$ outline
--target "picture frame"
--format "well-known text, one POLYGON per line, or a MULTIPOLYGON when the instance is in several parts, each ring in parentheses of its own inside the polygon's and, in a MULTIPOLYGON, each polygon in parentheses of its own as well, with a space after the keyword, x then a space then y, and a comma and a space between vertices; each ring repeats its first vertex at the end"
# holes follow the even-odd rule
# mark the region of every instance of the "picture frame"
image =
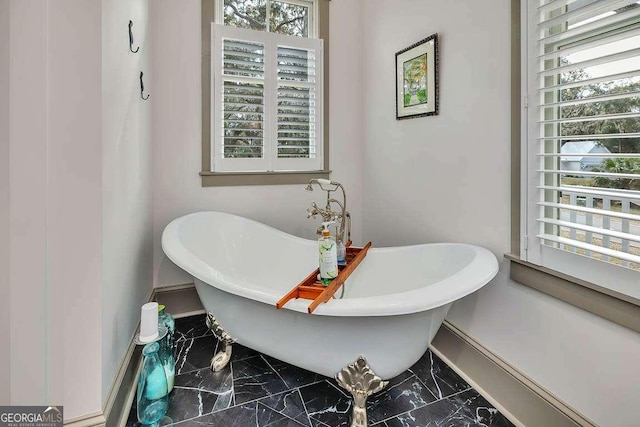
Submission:
POLYGON ((401 120, 435 115, 439 115, 438 48, 438 34, 435 33, 400 51, 395 54, 396 68, 396 119, 401 120))

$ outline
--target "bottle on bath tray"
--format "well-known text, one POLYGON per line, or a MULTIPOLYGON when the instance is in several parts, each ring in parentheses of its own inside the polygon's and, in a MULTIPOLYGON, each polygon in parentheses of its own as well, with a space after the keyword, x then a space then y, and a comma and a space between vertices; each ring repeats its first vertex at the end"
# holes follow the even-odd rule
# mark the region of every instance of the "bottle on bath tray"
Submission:
POLYGON ((346 264, 346 249, 345 244, 338 240, 337 245, 337 262, 339 266, 345 266, 346 264))
POLYGON ((328 227, 333 221, 328 222, 323 222, 322 224, 324 228, 321 237, 318 241, 320 279, 323 285, 328 285, 338 274, 337 251, 335 239, 331 235, 328 227))

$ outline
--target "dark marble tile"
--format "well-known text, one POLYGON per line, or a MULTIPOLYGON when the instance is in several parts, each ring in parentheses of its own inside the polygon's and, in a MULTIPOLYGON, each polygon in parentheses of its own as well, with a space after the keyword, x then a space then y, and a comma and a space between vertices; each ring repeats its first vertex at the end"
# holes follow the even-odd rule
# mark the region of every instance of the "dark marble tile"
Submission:
POLYGON ((181 341, 201 337, 207 335, 213 335, 205 323, 206 315, 202 314, 202 315, 191 316, 177 319, 175 321, 176 328, 175 335, 175 341, 181 341))
POLYGON ((265 397, 257 402, 272 409, 292 419, 305 426, 310 427, 311 425, 301 397, 297 389, 293 389, 273 396, 265 397))
POLYGON ((166 415, 173 419, 175 423, 213 412, 216 402, 220 399, 217 394, 195 389, 174 388, 170 395, 169 408, 166 415))
POLYGON ((375 423, 400 414, 426 405, 437 400, 432 394, 422 383, 418 378, 409 371, 405 372, 392 379, 384 390, 368 398, 367 405, 368 418, 370 423, 375 423))
POLYGON ((294 388, 303 386, 326 379, 326 377, 284 362, 269 356, 264 355, 262 356, 271 367, 276 371, 286 384, 288 388, 294 388))
MULTIPOLYGON (((128 419, 126 423, 126 427, 147 427, 137 421, 135 405, 131 411, 129 419, 130 418, 131 418, 131 413, 133 414, 133 419, 134 420, 128 419)), ((166 416, 159 421, 159 427, 170 426, 174 425, 176 421, 166 416)))
POLYGON ((258 401, 256 411, 256 422, 258 426, 263 427, 301 427, 302 424, 264 405, 258 401))
MULTIPOLYGON (((351 396, 338 385, 336 381, 288 364, 255 351, 239 344, 234 344, 231 362, 222 372, 214 373, 208 368, 211 358, 222 346, 206 327, 204 314, 176 320, 176 373, 175 386, 170 397, 169 411, 161 425, 196 426, 257 427, 348 427, 352 401, 351 396)), ((409 370, 392 380, 385 390, 369 398, 367 405, 370 425, 378 427, 419 426, 512 426, 512 424, 476 392, 438 357, 429 351, 409 370)), ((136 404, 134 399, 126 427, 142 427, 137 421, 136 404)))
POLYGON ((176 373, 177 375, 204 368, 209 366, 211 359, 217 350, 218 346, 218 340, 212 335, 208 336, 180 341, 175 343, 176 365, 176 373))
POLYGON ((200 416, 230 407, 233 403, 233 387, 231 371, 229 366, 223 370, 215 373, 207 368, 176 376, 174 388, 170 396, 169 408, 167 415, 177 422, 200 416))
POLYGON ((388 427, 434 427, 438 426, 463 427, 510 427, 514 425, 488 403, 485 399, 474 390, 470 389, 398 416, 385 421, 388 427))
POLYGON ((428 349, 420 360, 413 365, 410 369, 437 398, 441 399, 470 388, 470 385, 465 381, 454 371, 439 358, 428 349))
POLYGON ((246 427, 250 426, 263 427, 301 427, 300 423, 258 402, 254 401, 238 406, 186 421, 177 425, 181 427, 187 427, 192 426, 197 427, 202 426, 223 427, 246 427))
MULTIPOLYGON (((172 423, 176 423, 230 407, 232 403, 233 394, 231 370, 228 368, 215 374, 208 368, 176 376, 174 386, 169 397, 169 407, 166 415, 172 423)), ((138 426, 137 417, 137 403, 134 399, 127 423, 128 427, 138 426)))
POLYGON ((239 404, 256 399, 282 392, 288 389, 285 383, 278 375, 265 361, 260 355, 246 359, 233 361, 231 362, 233 375, 235 404, 239 404))
POLYGON ((257 402, 251 402, 240 406, 235 406, 225 410, 216 412, 177 424, 181 427, 188 427, 192 426, 196 427, 200 426, 225 427, 246 427, 256 425, 256 418, 257 402))
POLYGON ((231 361, 237 361, 260 355, 261 353, 237 343, 233 343, 232 356, 231 361))
POLYGON ((321 422, 315 419, 311 419, 312 427, 332 427, 327 424, 321 422))
POLYGON ((299 390, 310 418, 313 427, 320 426, 339 427, 348 426, 349 417, 351 409, 351 398, 327 380, 303 387, 302 386, 299 390))

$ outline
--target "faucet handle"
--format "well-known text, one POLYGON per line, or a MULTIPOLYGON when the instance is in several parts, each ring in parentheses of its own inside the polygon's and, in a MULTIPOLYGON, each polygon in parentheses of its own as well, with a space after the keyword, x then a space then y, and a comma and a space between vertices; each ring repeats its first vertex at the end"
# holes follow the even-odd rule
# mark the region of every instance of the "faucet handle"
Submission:
POLYGON ((314 206, 312 207, 307 209, 307 218, 315 218, 318 212, 316 207, 314 206))

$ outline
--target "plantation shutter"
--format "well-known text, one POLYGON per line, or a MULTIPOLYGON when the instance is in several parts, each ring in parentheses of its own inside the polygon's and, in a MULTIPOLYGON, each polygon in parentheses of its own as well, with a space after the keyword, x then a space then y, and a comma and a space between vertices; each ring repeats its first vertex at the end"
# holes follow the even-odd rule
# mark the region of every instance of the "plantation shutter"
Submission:
POLYGON ((526 68, 527 72, 525 104, 526 118, 528 215, 523 250, 526 260, 602 286, 618 286, 621 292, 629 292, 624 281, 638 282, 640 267, 640 6, 636 0, 530 0, 526 11, 528 24, 526 68))
POLYGON ((322 169, 322 73, 322 40, 297 37, 212 24, 212 158, 213 170, 218 172, 259 171, 309 171, 322 169))

